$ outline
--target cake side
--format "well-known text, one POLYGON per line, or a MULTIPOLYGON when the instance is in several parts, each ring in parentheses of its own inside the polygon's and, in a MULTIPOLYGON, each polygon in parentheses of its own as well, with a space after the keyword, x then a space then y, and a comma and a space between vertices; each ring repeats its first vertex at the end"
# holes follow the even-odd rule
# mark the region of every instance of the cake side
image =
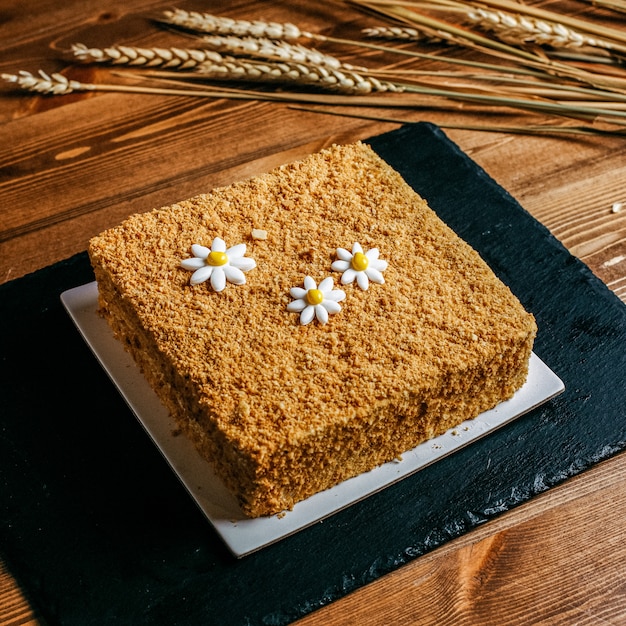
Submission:
POLYGON ((130 217, 124 224, 91 240, 90 254, 98 282, 102 309, 167 407, 251 515, 273 514, 316 492, 398 456, 423 441, 509 398, 524 382, 536 327, 533 319, 474 251, 452 232, 399 175, 364 144, 334 147, 269 173, 150 213, 130 217), (331 273, 339 284, 340 274, 329 271, 338 247, 348 248, 357 240, 366 250, 376 247, 389 263, 383 285, 372 284, 365 292, 355 284, 340 287, 347 293, 341 311, 324 324, 300 325, 297 314, 287 312, 292 287, 301 285, 305 274, 320 280, 331 273), (218 294, 206 284, 189 285, 190 273, 179 266, 193 244, 209 245, 216 235, 231 245, 245 243, 257 267, 246 273, 246 285, 230 285, 218 294), (267 240, 252 239, 253 229, 267 230, 267 240))

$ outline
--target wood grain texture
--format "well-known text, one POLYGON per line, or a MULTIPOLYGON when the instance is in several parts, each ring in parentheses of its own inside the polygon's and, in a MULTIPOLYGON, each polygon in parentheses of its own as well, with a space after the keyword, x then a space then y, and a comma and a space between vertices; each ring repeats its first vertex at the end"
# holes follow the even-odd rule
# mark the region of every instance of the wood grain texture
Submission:
MULTIPOLYGON (((85 249, 89 238, 132 212, 148 210, 267 169, 284 158, 300 158, 313 148, 337 141, 350 141, 392 129, 393 125, 295 110, 283 104, 115 94, 74 94, 62 97, 26 96, 4 86, 0 111, 0 194, 3 214, 0 229, 0 282, 15 278, 85 249)), ((613 203, 626 200, 622 186, 626 149, 621 138, 585 139, 534 137, 449 130, 450 137, 579 256, 623 297, 624 286, 611 262, 626 251, 626 214, 610 214, 613 203), (608 174, 605 159, 610 154, 613 165, 608 174), (602 184, 588 185, 589 176, 602 184)), ((67 69, 64 51, 77 40, 94 46, 120 42, 135 45, 183 45, 178 36, 156 29, 148 19, 164 6, 158 2, 102 3, 67 4, 60 7, 47 5, 32 18, 20 5, 0 29, 6 43, 1 69, 13 71, 20 69, 55 71, 67 69), (30 23, 31 38, 23 35, 30 23), (63 24, 52 31, 50 23, 63 24)), ((315 32, 354 37, 371 19, 335 3, 317 6, 274 2, 264 5, 263 17, 296 23, 315 32)), ((482 119, 482 115, 468 115, 460 105, 451 105, 445 110, 391 112, 397 119, 451 124, 482 119)), ((68 75, 89 82, 105 78, 108 70, 98 67, 72 67, 68 75)), ((261 17, 244 2, 224 9, 217 2, 214 12, 242 17, 261 17)), ((367 63, 395 67, 407 63, 390 55, 368 54, 367 63)), ((353 61, 352 49, 329 49, 353 61)), ((510 112, 500 120, 512 124, 510 112)))
POLYGON ((0 559, 0 623, 3 626, 34 626, 40 622, 24 594, 17 584, 4 563, 0 559))
MULTIPOLYGON (((337 142, 349 142, 391 130, 395 124, 306 112, 277 103, 113 94, 77 94, 61 97, 27 96, 0 84, 0 284, 84 250, 90 237, 134 212, 148 210, 270 169, 337 142)), ((302 620, 301 624, 604 624, 626 624, 626 544, 624 540, 626 456, 621 454, 449 544, 302 620)), ((451 130, 447 134, 626 302, 626 210, 612 211, 615 203, 626 203, 626 144, 622 138, 553 138, 451 130)), ((121 43, 133 45, 183 45, 180 36, 154 28, 149 17, 172 6, 159 0, 9 0, 0 6, 0 71, 61 71, 80 80, 98 80, 107 76, 105 68, 69 67, 63 53, 74 41, 94 46, 121 43)), ((306 30, 351 38, 377 21, 339 2, 217 0, 209 6, 214 14, 294 22, 306 30)), ((36 615, 7 568, 0 563, 0 625, 37 624, 36 615)), ((444 123, 485 122, 485 116, 449 102, 445 108, 389 112, 396 120, 444 123)), ((327 46, 323 49, 379 66, 401 67, 407 60, 371 52, 358 58, 354 49, 327 46)), ((487 121, 513 124, 520 117, 504 111, 493 111, 487 121)), ((586 4, 562 0, 557 8, 575 13, 589 12, 586 4)), ((176 5, 189 10, 207 10, 207 3, 196 0, 176 5)))
POLYGON ((626 507, 623 500, 623 482, 626 477, 626 464, 623 456, 598 466, 490 523, 317 612, 297 622, 301 626, 324 624, 328 626, 342 625, 417 624, 421 626, 448 624, 467 626, 503 624, 587 625, 624 623, 626 614, 626 547, 622 540, 626 507), (614 538, 607 543, 599 540, 598 527, 600 523, 604 537, 614 538), (590 585, 600 591, 595 595, 589 595, 590 585))

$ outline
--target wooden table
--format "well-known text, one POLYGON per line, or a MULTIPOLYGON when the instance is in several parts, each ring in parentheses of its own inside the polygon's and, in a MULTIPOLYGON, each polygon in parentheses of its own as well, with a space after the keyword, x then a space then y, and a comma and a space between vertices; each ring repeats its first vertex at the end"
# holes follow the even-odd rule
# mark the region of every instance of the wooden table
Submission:
MULTIPOLYGON (((49 97, 19 93, 3 84, 0 100, 0 282, 9 281, 86 249, 88 238, 133 212, 148 210, 272 168, 335 142, 349 142, 396 128, 398 124, 296 110, 282 103, 175 96, 114 93, 86 93, 49 97)), ((626 502, 626 457, 622 453, 452 542, 303 619, 302 624, 454 623, 459 624, 590 624, 626 622, 626 502)), ((626 208, 619 212, 617 203, 626 203, 626 143, 622 137, 531 136, 449 129, 448 135, 626 302, 626 208)), ((143 46, 184 45, 178 35, 155 28, 146 18, 172 6, 158 0, 66 0, 62 3, 25 0, 0 10, 0 71, 59 71, 69 66, 60 53, 75 41, 98 47, 118 43, 143 46)), ((222 1, 210 2, 212 14, 292 22, 309 31, 352 37, 374 20, 340 3, 272 0, 262 3, 222 1)), ((9 571, 0 564, 0 625, 37 624, 37 617, 9 571)), ((457 104, 438 110, 390 111, 396 119, 448 124, 485 121, 457 104)), ((103 77, 104 69, 71 69, 67 75, 95 81, 103 77)), ((369 64, 393 64, 399 61, 373 52, 368 54, 369 64)), ((207 11, 207 2, 189 1, 179 7, 207 11)), ((511 114, 489 116, 510 123, 511 114)), ((347 58, 356 51, 348 47, 340 51, 347 58)), ((588 9, 573 3, 570 10, 580 12, 588 9)))

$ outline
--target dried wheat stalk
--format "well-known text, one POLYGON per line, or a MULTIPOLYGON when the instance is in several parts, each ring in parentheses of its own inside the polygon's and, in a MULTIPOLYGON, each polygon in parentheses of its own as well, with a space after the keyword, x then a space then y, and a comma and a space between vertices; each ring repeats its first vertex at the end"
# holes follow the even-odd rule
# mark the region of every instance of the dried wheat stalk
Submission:
MULTIPOLYGON (((612 130, 602 129, 586 126, 529 125, 519 126, 505 126, 486 124, 452 124, 444 122, 438 122, 438 126, 442 128, 513 134, 528 134, 532 135, 561 134, 597 135, 601 136, 624 135, 626 130, 619 128, 612 130)), ((396 124, 418 124, 415 120, 406 120, 395 117, 362 114, 351 111, 344 111, 330 110, 326 107, 299 105, 289 105, 290 109, 340 116, 383 122, 388 122, 396 124)))
MULTIPOLYGON (((279 24, 271 22, 236 20, 230 18, 218 17, 205 13, 191 12, 178 9, 172 11, 165 12, 165 22, 202 33, 206 32, 222 34, 234 34, 240 37, 263 37, 289 39, 304 37, 347 45, 360 45, 366 48, 395 52, 420 58, 428 58, 432 56, 414 51, 390 48, 383 46, 322 36, 303 31, 293 24, 279 24)), ((437 39, 449 40, 454 43, 458 43, 455 36, 437 28, 438 24, 432 25, 422 24, 423 34, 433 40, 437 39)), ((543 69, 544 64, 538 57, 510 47, 506 51, 510 54, 520 55, 528 62, 534 59, 536 68, 543 69)), ((448 60, 449 62, 465 64, 470 63, 465 60, 444 59, 438 55, 438 60, 448 60)), ((554 63, 550 67, 554 71, 554 63)), ((360 68, 355 68, 361 71, 365 71, 360 68)))
POLYGON ((126 46, 113 46, 105 48, 89 48, 82 44, 74 44, 71 49, 75 58, 83 62, 110 63, 108 64, 183 69, 191 69, 204 62, 210 61, 219 62, 222 56, 211 50, 171 48, 146 48, 126 46))
POLYGON ((25 90, 42 94, 59 95, 69 94, 75 91, 82 91, 95 90, 97 86, 87 83, 81 83, 77 81, 69 79, 58 73, 48 74, 41 70, 38 72, 38 76, 26 71, 21 70, 16 74, 3 73, 0 75, 3 80, 16 85, 25 90))
MULTIPOLYGON (((548 45, 554 48, 574 48, 593 47, 611 50, 615 48, 614 44, 607 41, 590 36, 567 27, 563 24, 550 22, 523 15, 516 15, 502 11, 489 10, 482 8, 477 8, 465 13, 466 18, 472 24, 494 33, 504 42, 516 45, 534 43, 541 45, 548 45)), ((443 40, 429 36, 425 33, 416 29, 408 27, 381 27, 363 29, 363 33, 369 37, 375 37, 390 40, 423 42, 429 40, 435 42, 443 40)))
MULTIPOLYGON (((190 89, 187 84, 177 83, 177 87, 152 87, 139 85, 91 83, 85 83, 69 79, 58 73, 48 74, 40 69, 37 75, 21 70, 17 74, 1 73, 0 78, 19 87, 24 90, 44 95, 68 95, 75 92, 87 91, 120 92, 142 94, 171 95, 218 98, 251 99, 283 101, 309 101, 319 104, 328 101, 334 104, 348 104, 359 100, 359 96, 335 96, 327 94, 311 94, 267 93, 239 90, 221 90, 210 87, 205 87, 201 89, 190 89)), ((375 106, 379 103, 378 99, 369 99, 362 104, 375 106)), ((125 77, 137 79, 142 77, 128 73, 125 77)), ((176 71, 175 76, 180 77, 180 73, 176 71)))
POLYGON ((151 48, 137 48, 126 46, 116 46, 103 49, 87 47, 77 43, 73 48, 75 56, 83 61, 91 61, 121 65, 183 69, 192 69, 204 78, 209 78, 230 80, 234 79, 272 82, 295 83, 299 85, 314 85, 332 91, 344 93, 401 92, 402 88, 393 83, 362 75, 354 71, 338 69, 311 64, 288 61, 255 61, 224 55, 212 50, 190 50, 151 48))
MULTIPOLYGON (((621 45, 626 45, 626 32, 619 27, 613 28, 598 24, 591 21, 570 15, 554 12, 537 5, 523 3, 518 0, 481 0, 480 4, 496 10, 500 10, 514 14, 522 14, 552 23, 561 24, 574 30, 621 45)), ((368 0, 364 2, 360 0, 350 0, 352 4, 363 7, 370 11, 374 10, 389 14, 394 13, 399 17, 398 6, 424 9, 423 1, 401 0, 368 0), (387 7, 386 11, 381 7, 387 7)), ((473 2, 465 2, 461 0, 430 0, 431 5, 438 5, 441 10, 457 12, 463 8, 468 9, 473 2)), ((609 6, 626 8, 625 0, 599 0, 609 6)), ((589 0, 594 4, 594 0, 589 0)))
POLYGON ((593 6, 600 7, 612 10, 621 13, 626 13, 626 3, 622 0, 588 0, 593 6))
MULTIPOLYGON (((592 72, 547 56, 535 50, 528 50, 518 45, 514 45, 488 38, 472 31, 407 9, 396 4, 396 0, 371 0, 364 2, 360 0, 350 0, 358 6, 362 6, 369 11, 374 10, 388 18, 402 21, 413 26, 440 32, 446 40, 496 57, 501 61, 507 62, 507 71, 511 71, 513 67, 521 67, 541 72, 547 80, 551 75, 553 80, 571 80, 604 89, 622 92, 626 89, 626 79, 621 74, 592 72)), ((488 3, 516 4, 506 0, 483 0, 488 3)), ((397 0, 403 5, 418 6, 415 2, 397 0)), ((453 4, 456 11, 461 3, 448 0, 446 6, 453 4)), ((611 39, 612 44, 617 48, 620 44, 611 39)), ((400 48, 399 52, 406 54, 410 52, 400 48)), ((530 8, 524 5, 524 14, 530 8)))
POLYGON ((309 37, 310 33, 303 32, 295 24, 258 21, 239 20, 226 17, 220 17, 205 13, 176 9, 164 12, 162 22, 196 32, 203 33, 241 36, 262 37, 272 39, 294 40, 302 37, 309 37))
MULTIPOLYGON (((0 74, 1 78, 28 91, 52 95, 69 94, 75 91, 112 91, 143 94, 174 95, 202 97, 225 97, 243 99, 261 99, 290 102, 305 102, 329 105, 350 105, 393 108, 421 107, 429 106, 427 100, 420 99, 416 100, 403 98, 399 100, 355 95, 344 95, 247 92, 235 90, 219 91, 211 88, 190 90, 187 86, 165 88, 145 87, 136 85, 96 84, 82 83, 68 79, 59 73, 49 75, 42 71, 36 76, 21 70, 18 74, 0 74)), ((411 86, 410 93, 417 94, 431 98, 436 97, 485 105, 509 106, 536 113, 548 113, 603 123, 607 123, 621 127, 626 126, 626 113, 620 110, 616 111, 579 104, 573 105, 533 99, 526 99, 432 88, 411 86)), ((176 77, 181 75, 177 72, 172 72, 176 77)))
MULTIPOLYGON (((439 37, 450 43, 463 46, 482 51, 486 53, 518 62, 522 62, 527 66, 545 69, 545 59, 533 52, 502 42, 493 40, 465 28, 407 9, 403 6, 391 6, 374 8, 377 12, 390 19, 399 20, 417 27, 428 35, 439 37)), ((358 0, 352 0, 358 5, 374 10, 373 6, 368 2, 362 2, 358 0)), ((551 69, 556 70, 555 64, 551 64, 551 69)))
MULTIPOLYGON (((526 75, 539 75, 548 84, 546 76, 550 75, 551 91, 535 92, 535 86, 481 87, 474 84, 440 87, 407 83, 384 82, 381 74, 342 65, 340 60, 290 42, 300 37, 384 50, 388 48, 373 44, 324 37, 302 31, 294 24, 239 20, 177 10, 165 13, 168 23, 201 33, 211 32, 211 36, 201 38, 206 49, 112 47, 100 49, 77 44, 72 49, 77 60, 145 68, 161 68, 172 72, 127 72, 130 78, 155 80, 156 74, 163 74, 162 78, 177 78, 178 83, 169 82, 168 88, 125 84, 117 85, 92 85, 70 80, 60 74, 1 74, 2 78, 27 90, 43 94, 59 94, 91 90, 211 97, 225 97, 325 104, 383 107, 423 107, 434 99, 470 103, 477 106, 506 106, 529 112, 553 114, 626 126, 626 114, 621 103, 610 100, 610 94, 578 94, 590 96, 585 100, 572 93, 565 96, 559 92, 557 75, 620 90, 626 89, 623 79, 601 75, 588 76, 577 68, 546 60, 546 53, 519 49, 521 33, 512 43, 518 48, 474 34, 470 31, 393 6, 387 15, 418 27, 400 29, 400 38, 415 37, 424 38, 443 33, 444 39, 497 54, 501 60, 515 61, 515 66, 522 64, 526 75), (316 86, 332 93, 318 94, 263 90, 259 92, 205 86, 193 89, 181 81, 188 78, 252 81, 268 84, 279 82, 293 87, 316 86), (376 92, 404 93, 396 98, 372 96, 376 92), (221 54, 218 50, 228 51, 230 55, 221 54)), ((474 9, 472 13, 486 23, 506 25, 508 36, 513 37, 514 28, 539 31, 544 40, 557 37, 576 41, 565 45, 575 49, 599 44, 594 37, 581 36, 573 29, 550 29, 548 22, 523 15, 513 25, 506 12, 474 9)), ((402 49, 399 53, 428 59, 432 56, 402 49)), ((521 73, 521 67, 507 67, 505 73, 521 73)), ((481 68, 487 64, 459 60, 464 65, 469 63, 481 68)), ((452 11, 457 0, 434 0, 448 3, 452 11)), ((469 11, 468 4, 462 9, 453 9, 465 14, 469 11)), ((437 55, 436 60, 456 62, 437 55)), ((385 36, 371 31, 368 36, 385 36)), ((526 40, 539 44, 539 39, 526 40)))
POLYGON ((554 48, 575 48, 592 47, 612 50, 615 46, 607 41, 589 36, 559 23, 550 22, 530 16, 512 14, 502 11, 496 11, 479 8, 467 13, 470 22, 496 34, 501 40, 514 44, 523 44, 532 43, 550 46, 554 48))
POLYGON ((361 31, 366 37, 391 40, 438 43, 442 41, 440 37, 434 37, 416 29, 408 27, 384 26, 366 28, 361 31))
POLYGON ((250 81, 273 82, 288 83, 298 85, 312 85, 331 91, 349 94, 367 94, 375 92, 392 92, 399 93, 403 91, 404 87, 394 83, 381 81, 373 77, 365 76, 353 71, 344 71, 320 66, 290 62, 274 62, 249 60, 233 57, 223 57, 220 63, 208 61, 199 65, 194 72, 198 75, 214 79, 227 80, 236 79, 250 81))
POLYGON ((364 71, 366 68, 352 66, 331 55, 325 54, 317 50, 295 43, 270 39, 263 37, 242 37, 230 35, 208 35, 202 37, 202 41, 210 49, 235 55, 243 55, 255 58, 313 64, 337 70, 344 69, 350 71, 364 71))

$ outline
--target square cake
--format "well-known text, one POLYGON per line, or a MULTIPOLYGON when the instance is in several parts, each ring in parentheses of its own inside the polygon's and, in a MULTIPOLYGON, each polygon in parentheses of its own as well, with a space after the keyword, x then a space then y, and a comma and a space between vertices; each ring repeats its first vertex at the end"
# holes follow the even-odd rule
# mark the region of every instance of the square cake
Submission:
POLYGON ((446 226, 402 177, 364 143, 336 145, 271 172, 165 207, 137 215, 92 239, 88 250, 98 284, 100 309, 178 425, 237 498, 245 515, 254 517, 280 513, 313 494, 398 457, 406 451, 511 397, 525 382, 536 329, 534 318, 471 247, 446 226))

